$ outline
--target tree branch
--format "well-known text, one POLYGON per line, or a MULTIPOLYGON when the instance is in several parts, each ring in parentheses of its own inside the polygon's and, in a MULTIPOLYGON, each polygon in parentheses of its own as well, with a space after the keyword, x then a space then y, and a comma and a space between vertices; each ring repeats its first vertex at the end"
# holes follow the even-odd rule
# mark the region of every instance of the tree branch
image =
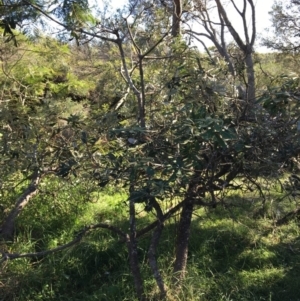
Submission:
POLYGON ((117 234, 123 238, 126 239, 126 233, 114 226, 102 223, 99 223, 99 224, 87 226, 76 235, 75 239, 66 244, 60 246, 49 250, 45 250, 40 252, 30 253, 25 253, 21 254, 17 253, 9 253, 1 252, 2 256, 0 260, 0 264, 8 260, 11 260, 21 258, 30 258, 43 257, 48 255, 54 253, 61 251, 70 247, 80 242, 84 236, 86 234, 90 231, 99 228, 107 229, 117 234))
POLYGON ((221 0, 215 0, 216 3, 219 11, 223 19, 231 34, 234 39, 240 48, 245 52, 246 46, 241 39, 239 35, 232 25, 223 6, 220 1, 221 0))

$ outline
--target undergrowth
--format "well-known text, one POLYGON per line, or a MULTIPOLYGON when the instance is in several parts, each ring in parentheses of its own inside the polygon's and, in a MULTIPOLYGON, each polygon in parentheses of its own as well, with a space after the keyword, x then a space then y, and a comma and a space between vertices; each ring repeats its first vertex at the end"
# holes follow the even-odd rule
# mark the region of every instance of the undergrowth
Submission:
MULTIPOLYGON (((297 206, 297 201, 292 198, 282 198, 282 190, 277 184, 268 190, 264 201, 260 195, 253 196, 238 194, 231 194, 226 197, 226 203, 214 209, 199 208, 194 214, 190 243, 187 274, 180 289, 174 288, 169 290, 167 300, 194 301, 245 300, 254 301, 262 300, 271 301, 300 301, 300 254, 299 223, 298 219, 293 219, 289 222, 280 226, 276 226, 276 221, 285 214, 297 206)), ((133 282, 129 269, 126 245, 114 234, 105 230, 96 230, 86 236, 81 243, 63 252, 54 254, 39 260, 19 259, 3 263, 0 273, 0 301, 18 301, 57 300, 80 301, 135 300, 133 282)), ((0 246, 8 251, 21 253, 41 250, 54 247, 70 240, 76 232, 86 225, 101 222, 110 223, 126 231, 128 230, 126 194, 116 193, 111 189, 99 194, 93 194, 88 201, 80 200, 80 191, 74 188, 72 192, 74 198, 70 200, 70 195, 61 196, 54 209, 52 202, 37 198, 22 214, 18 222, 17 237, 13 243, 0 246)), ((174 239, 176 235, 175 221, 179 217, 175 217, 166 223, 157 253, 159 266, 167 285, 171 287, 172 266, 174 255, 174 239)), ((145 288, 149 300, 157 300, 157 289, 148 264, 147 255, 149 235, 139 240, 139 253, 142 275, 145 280, 145 288)), ((138 227, 141 227, 154 217, 140 206, 138 227)))

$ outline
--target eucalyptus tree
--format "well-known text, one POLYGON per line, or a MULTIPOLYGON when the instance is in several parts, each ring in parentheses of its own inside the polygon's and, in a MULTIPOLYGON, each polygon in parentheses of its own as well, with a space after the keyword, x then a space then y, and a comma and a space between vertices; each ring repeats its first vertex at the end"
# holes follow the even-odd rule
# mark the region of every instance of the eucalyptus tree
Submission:
POLYGON ((275 50, 296 53, 299 51, 300 47, 299 41, 300 23, 300 17, 299 13, 300 7, 300 2, 296 0, 290 0, 288 1, 277 1, 273 4, 272 9, 269 13, 271 17, 272 25, 273 25, 269 31, 271 35, 267 38, 263 38, 263 44, 269 48, 275 50))
POLYGON ((255 6, 253 0, 237 1, 232 0, 226 5, 225 1, 217 0, 197 0, 193 2, 194 6, 191 12, 193 22, 199 25, 202 30, 188 29, 185 31, 200 42, 205 43, 202 38, 207 38, 213 43, 221 57, 225 60, 228 65, 228 69, 233 79, 233 84, 237 79, 238 85, 242 85, 245 92, 244 98, 249 105, 254 103, 256 98, 255 93, 255 79, 253 55, 254 51, 254 45, 256 37, 255 6), (238 69, 233 58, 230 53, 228 39, 230 35, 236 46, 243 55, 242 59, 245 66, 245 72, 238 69), (233 16, 228 15, 228 8, 230 5, 234 10, 239 19, 240 25, 233 25, 233 16), (238 26, 241 25, 242 32, 241 34, 238 26), (250 22, 247 21, 249 17, 250 22))

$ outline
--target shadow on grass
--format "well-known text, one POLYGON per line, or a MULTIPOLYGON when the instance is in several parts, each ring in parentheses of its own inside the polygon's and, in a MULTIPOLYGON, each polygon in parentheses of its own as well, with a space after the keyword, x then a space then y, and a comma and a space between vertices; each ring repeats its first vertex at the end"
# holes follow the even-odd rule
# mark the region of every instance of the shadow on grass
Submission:
MULTIPOLYGON (((212 210, 199 209, 192 223, 187 276, 181 291, 174 292, 172 300, 189 301, 250 300, 295 301, 300 300, 300 251, 299 226, 296 221, 279 228, 274 228, 269 216, 272 216, 270 207, 262 217, 253 219, 253 212, 262 205, 242 199, 233 198, 232 203, 236 205, 229 210, 222 207, 212 210)), ((114 300, 118 301, 135 300, 133 284, 129 269, 126 245, 118 241, 118 237, 105 230, 97 230, 89 235, 77 246, 65 252, 52 255, 38 262, 11 262, 12 266, 2 274, 11 278, 12 291, 8 294, 0 294, 0 301, 46 300, 91 301, 114 300)), ((175 220, 166 223, 157 254, 160 269, 167 284, 171 276, 172 264, 174 257, 174 242, 176 234, 175 220)), ((155 284, 147 262, 147 251, 149 246, 150 234, 139 241, 139 251, 142 273, 145 280, 145 287, 150 300, 155 300, 155 284)), ((113 222, 125 231, 128 229, 128 222, 124 217, 113 222)), ((141 214, 139 220, 140 227, 149 221, 149 216, 141 214)), ((112 216, 117 212, 106 212, 102 218, 112 216)))
POLYGON ((231 219, 232 213, 222 208, 211 212, 207 212, 194 220, 190 244, 187 282, 185 287, 189 296, 184 300, 271 300, 275 301, 292 300, 300 300, 300 278, 296 275, 300 275, 300 251, 299 226, 295 221, 287 226, 279 228, 272 228, 272 220, 265 218, 253 220, 251 211, 245 210, 250 204, 245 204, 234 209, 237 219, 231 219), (197 299, 195 295, 202 296, 197 299), (286 239, 287 235, 291 239, 286 239))

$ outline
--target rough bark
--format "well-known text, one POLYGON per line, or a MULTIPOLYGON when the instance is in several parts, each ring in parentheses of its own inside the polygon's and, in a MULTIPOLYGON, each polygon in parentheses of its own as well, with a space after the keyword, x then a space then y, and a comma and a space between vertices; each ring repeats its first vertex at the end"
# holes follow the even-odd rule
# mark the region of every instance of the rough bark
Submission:
MULTIPOLYGON (((163 215, 163 221, 165 221, 169 219, 183 207, 187 200, 185 198, 183 201, 179 203, 168 211, 168 212, 163 215)), ((141 237, 148 233, 152 230, 156 228, 158 226, 159 222, 158 219, 147 226, 137 232, 137 238, 141 237)), ((202 206, 209 207, 212 205, 199 199, 198 198, 196 202, 198 206, 202 206)))
POLYGON ((6 240, 12 239, 14 235, 15 223, 16 219, 23 209, 27 204, 38 192, 38 186, 40 182, 41 178, 41 174, 37 171, 32 176, 32 181, 22 194, 18 199, 15 205, 5 220, 2 225, 1 230, 2 237, 6 240))

